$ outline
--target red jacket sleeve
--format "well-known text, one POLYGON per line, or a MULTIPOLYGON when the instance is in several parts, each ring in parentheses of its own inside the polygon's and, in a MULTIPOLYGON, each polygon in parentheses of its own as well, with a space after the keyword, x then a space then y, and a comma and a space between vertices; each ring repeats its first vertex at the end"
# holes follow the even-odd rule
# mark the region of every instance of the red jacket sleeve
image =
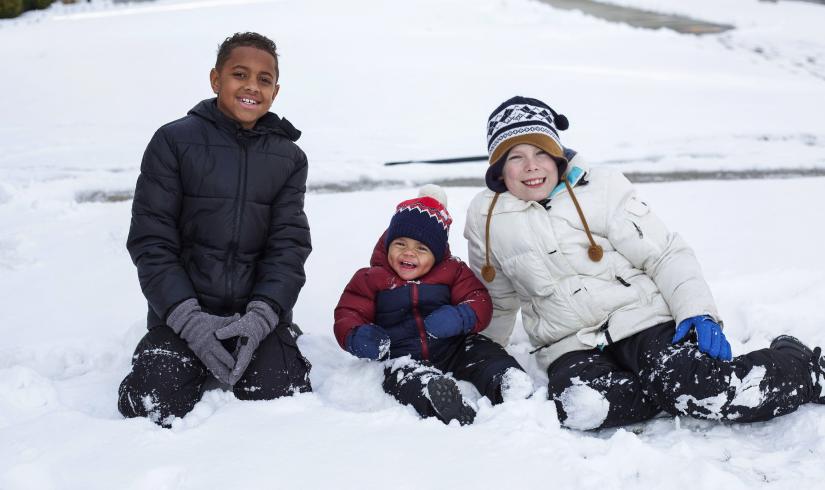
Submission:
POLYGON ((458 265, 456 275, 451 288, 451 303, 454 305, 465 303, 469 305, 475 313, 478 321, 471 331, 473 333, 478 333, 488 326, 491 320, 493 308, 491 298, 486 288, 476 277, 470 268, 464 263, 454 258, 458 265))
POLYGON ((373 323, 375 314, 375 291, 370 288, 368 280, 371 268, 365 268, 357 271, 345 288, 334 311, 334 334, 340 346, 345 349, 345 339, 352 330, 361 325, 373 323))

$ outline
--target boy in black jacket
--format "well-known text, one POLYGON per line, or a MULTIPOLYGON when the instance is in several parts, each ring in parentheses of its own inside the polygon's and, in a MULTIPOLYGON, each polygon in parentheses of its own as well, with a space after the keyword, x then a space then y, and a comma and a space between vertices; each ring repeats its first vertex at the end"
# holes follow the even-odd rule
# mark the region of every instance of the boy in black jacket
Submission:
POLYGON ((279 90, 276 46, 270 39, 255 33, 238 33, 222 42, 209 80, 217 97, 200 102, 185 117, 160 127, 147 146, 136 187, 127 247, 138 272, 141 288, 148 301, 148 332, 138 344, 132 362, 132 369, 119 387, 118 408, 125 417, 145 416, 162 426, 169 426, 173 417, 182 417, 194 407, 210 374, 231 387, 238 399, 263 400, 311 390, 308 374, 310 366, 295 343, 299 330, 291 322, 291 311, 305 280, 304 263, 311 250, 309 225, 303 209, 307 167, 307 157, 295 143, 301 133, 285 120, 268 111, 279 90))

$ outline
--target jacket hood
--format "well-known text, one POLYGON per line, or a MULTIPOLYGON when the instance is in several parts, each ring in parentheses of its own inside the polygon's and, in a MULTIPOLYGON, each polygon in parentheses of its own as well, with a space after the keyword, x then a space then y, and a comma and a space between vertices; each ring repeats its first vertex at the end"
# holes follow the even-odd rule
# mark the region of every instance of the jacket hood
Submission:
MULTIPOLYGON (((524 201, 514 196, 508 192, 500 193, 496 206, 492 210, 493 215, 509 212, 517 212, 531 206, 531 201, 524 201)), ((571 187, 575 187, 580 184, 589 171, 587 164, 582 157, 576 155, 570 162, 567 169, 563 177, 571 187)), ((564 181, 560 181, 547 197, 551 199, 561 193, 566 193, 567 191, 564 181)), ((486 215, 490 212, 490 208, 482 209, 482 215, 486 215)), ((492 197, 494 191, 487 191, 492 197)))
MULTIPOLYGON (((378 240, 373 250, 370 261, 370 266, 375 267, 382 267, 395 274, 390 265, 388 260, 387 247, 385 243, 386 231, 384 231, 378 240)), ((425 276, 430 274, 442 264, 448 261, 452 257, 449 245, 447 243, 447 248, 445 252, 444 257, 441 261, 435 264, 431 270, 425 276)))
MULTIPOLYGON (((506 156, 509 152, 509 148, 496 162, 491 163, 486 172, 485 177, 485 182, 489 190, 498 193, 506 193, 507 189, 502 176, 506 156)), ((559 175, 564 175, 569 169, 568 164, 575 158, 577 154, 575 150, 568 148, 563 148, 563 158, 553 157, 557 167, 559 175)))
POLYGON ((218 126, 233 132, 239 131, 254 135, 271 134, 277 134, 295 142, 301 137, 301 131, 297 129, 286 119, 282 118, 271 112, 268 112, 258 120, 253 128, 248 130, 243 128, 240 124, 227 116, 218 109, 217 104, 217 98, 210 98, 200 102, 187 113, 189 114, 201 117, 212 122, 218 126))
POLYGON ((545 208, 547 203, 558 194, 568 192, 576 208, 591 246, 588 250, 588 254, 593 261, 598 262, 603 258, 603 249, 594 240, 588 226, 585 216, 572 189, 579 184, 584 185, 588 169, 582 159, 573 151, 566 171, 561 177, 560 181, 547 198, 535 204, 535 201, 524 201, 514 196, 509 192, 498 193, 488 189, 487 192, 492 194, 490 204, 486 211, 482 210, 482 214, 486 216, 485 237, 485 261, 481 271, 482 278, 487 282, 492 282, 496 276, 496 272, 490 261, 490 227, 492 216, 509 212, 518 212, 535 205, 545 208))

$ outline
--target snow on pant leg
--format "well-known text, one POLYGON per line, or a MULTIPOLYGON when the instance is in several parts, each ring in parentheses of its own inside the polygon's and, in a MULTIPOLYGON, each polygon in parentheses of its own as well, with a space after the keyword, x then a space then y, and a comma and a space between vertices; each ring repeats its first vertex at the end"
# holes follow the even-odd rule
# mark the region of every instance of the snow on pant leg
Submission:
POLYGON ((246 371, 235 385, 233 390, 236 397, 242 400, 268 400, 299 393, 312 391, 309 376, 311 365, 307 359, 301 354, 296 342, 298 334, 292 324, 286 324, 282 323, 277 326, 272 333, 263 340, 254 354, 246 371))
POLYGON ((720 361, 700 352, 693 341, 686 341, 671 346, 671 340, 674 333, 674 323, 670 322, 646 330, 630 338, 627 346, 616 349, 613 354, 625 357, 628 363, 635 365, 646 391, 665 410, 674 415, 688 415, 696 418, 745 422, 763 421, 792 412, 800 405, 812 400, 813 392, 809 365, 781 351, 762 349, 735 357, 730 361, 720 361))
POLYGON ((661 411, 654 401, 643 392, 641 384, 636 375, 620 367, 609 353, 593 349, 566 353, 554 362, 548 369, 549 385, 548 395, 555 403, 560 421, 564 426, 581 430, 587 430, 619 426, 645 421, 651 418, 661 411))
POLYGON ((118 410, 126 417, 147 417, 159 425, 168 426, 170 416, 182 417, 189 412, 200 399, 202 386, 208 375, 208 371, 183 340, 178 337, 169 327, 162 326, 151 329, 138 344, 132 359, 132 370, 121 383, 118 393, 118 410))
POLYGON ((421 417, 433 417, 437 416, 429 400, 425 394, 427 384, 433 377, 444 375, 441 371, 433 367, 411 359, 408 356, 387 361, 384 373, 385 378, 382 385, 385 392, 403 404, 412 406, 421 417))
POLYGON ((494 405, 502 402, 501 383, 503 374, 508 369, 513 368, 523 371, 516 359, 509 355, 501 345, 483 335, 471 334, 465 337, 448 361, 443 365, 439 363, 435 365, 447 372, 452 372, 455 378, 472 383, 478 390, 482 396, 486 396, 494 405))

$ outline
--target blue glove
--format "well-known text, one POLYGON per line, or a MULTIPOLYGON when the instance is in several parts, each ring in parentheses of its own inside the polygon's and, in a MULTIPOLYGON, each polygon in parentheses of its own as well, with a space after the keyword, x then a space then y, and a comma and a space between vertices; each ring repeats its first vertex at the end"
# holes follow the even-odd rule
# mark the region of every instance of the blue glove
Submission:
POLYGON ((672 342, 674 344, 684 339, 691 329, 695 328, 699 352, 707 353, 710 357, 727 361, 731 360, 732 356, 731 348, 719 324, 709 316, 704 315, 688 318, 680 322, 676 329, 672 342))
POLYGON ((345 340, 345 344, 346 350, 357 357, 375 360, 380 360, 386 357, 389 353, 391 341, 389 336, 385 330, 377 325, 370 324, 366 324, 355 328, 348 334, 345 340))
POLYGON ((471 307, 467 303, 463 303, 456 306, 448 305, 443 306, 437 309, 427 316, 424 321, 425 329, 429 337, 436 339, 445 338, 469 333, 477 321, 477 316, 471 307))

